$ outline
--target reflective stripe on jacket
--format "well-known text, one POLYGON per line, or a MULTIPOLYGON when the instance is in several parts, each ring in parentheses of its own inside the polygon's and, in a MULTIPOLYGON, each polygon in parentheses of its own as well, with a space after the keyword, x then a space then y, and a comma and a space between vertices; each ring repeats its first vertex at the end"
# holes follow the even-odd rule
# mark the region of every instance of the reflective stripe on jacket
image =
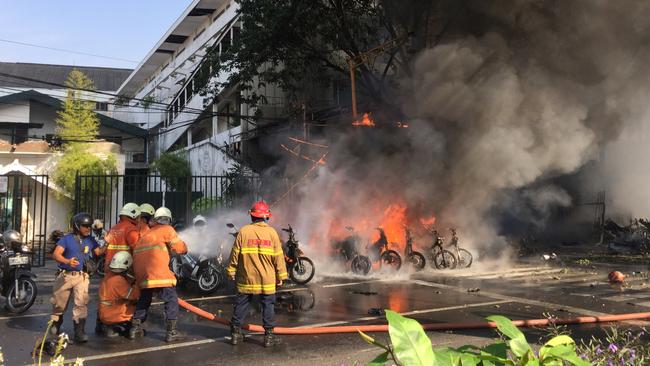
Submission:
POLYGON ((236 275, 237 288, 240 293, 253 294, 274 294, 276 290, 276 282, 287 278, 287 272, 281 243, 277 231, 264 222, 257 222, 241 228, 233 246, 227 270, 229 275, 236 275))
POLYGON ((113 276, 104 278, 101 283, 99 289, 99 316, 102 323, 107 325, 116 324, 129 321, 132 319, 135 309, 135 305, 141 293, 135 284, 131 285, 127 278, 120 274, 114 274, 113 276))
POLYGON ((105 240, 107 244, 106 248, 104 268, 105 276, 111 277, 111 276, 116 275, 109 269, 109 265, 114 255, 120 251, 131 251, 132 246, 136 243, 139 237, 135 224, 126 219, 120 219, 120 221, 112 227, 106 235, 105 240))
POLYGON ((178 254, 182 254, 187 253, 187 246, 179 237, 174 229, 168 225, 156 225, 139 239, 133 248, 134 270, 136 278, 136 282, 140 288, 153 288, 172 287, 176 285, 176 277, 169 268, 170 256, 169 249, 178 254))

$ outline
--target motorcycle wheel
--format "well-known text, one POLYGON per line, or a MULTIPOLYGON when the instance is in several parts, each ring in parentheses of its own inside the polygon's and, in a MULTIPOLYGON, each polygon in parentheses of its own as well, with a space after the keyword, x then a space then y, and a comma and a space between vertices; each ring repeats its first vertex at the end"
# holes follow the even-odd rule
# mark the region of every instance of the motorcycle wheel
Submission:
POLYGON ((366 275, 370 272, 371 264, 369 258, 365 256, 358 255, 352 260, 351 265, 352 272, 356 274, 361 274, 366 275))
POLYGON ((97 264, 97 270, 96 272, 98 276, 103 277, 105 276, 105 270, 104 272, 105 264, 105 256, 102 256, 98 259, 97 264))
POLYGON ((380 262, 381 266, 388 266, 392 268, 395 272, 401 268, 402 262, 400 255, 396 251, 392 250, 386 250, 381 254, 380 258, 380 262))
POLYGON ((19 290, 23 294, 20 298, 16 299, 16 290, 15 281, 13 281, 7 293, 5 309, 11 313, 16 314, 23 313, 31 307, 35 301, 37 293, 37 287, 35 282, 29 278, 21 278, 18 282, 19 290))
POLYGON ((434 257, 434 264, 437 269, 455 269, 457 265, 456 259, 450 251, 446 250, 442 250, 442 251, 437 253, 434 257))
POLYGON ((215 268, 208 266, 199 271, 197 278, 197 286, 199 290, 202 294, 208 294, 214 291, 224 282, 220 276, 219 272, 215 268))
POLYGON ((413 268, 417 271, 424 269, 426 262, 424 255, 419 252, 415 251, 408 256, 408 261, 413 268))
POLYGON ((289 275, 292 281, 298 284, 303 285, 309 282, 313 277, 315 273, 315 268, 312 260, 306 257, 300 257, 298 261, 294 264, 291 267, 289 275))
POLYGON ((473 262, 473 258, 472 254, 468 251, 464 249, 459 249, 458 257, 458 264, 459 268, 469 268, 473 262))

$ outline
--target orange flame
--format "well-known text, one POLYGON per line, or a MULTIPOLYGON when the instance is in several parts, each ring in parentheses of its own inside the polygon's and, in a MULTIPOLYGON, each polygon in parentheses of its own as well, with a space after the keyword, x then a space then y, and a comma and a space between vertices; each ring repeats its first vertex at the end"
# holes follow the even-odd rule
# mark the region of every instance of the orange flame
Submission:
POLYGON ((436 217, 432 215, 433 216, 422 218, 420 218, 420 222, 421 224, 426 226, 430 226, 434 225, 436 221, 436 217))
POLYGON ((354 121, 352 124, 354 126, 362 126, 373 127, 376 125, 375 124, 371 117, 369 113, 364 113, 361 119, 361 120, 354 121))

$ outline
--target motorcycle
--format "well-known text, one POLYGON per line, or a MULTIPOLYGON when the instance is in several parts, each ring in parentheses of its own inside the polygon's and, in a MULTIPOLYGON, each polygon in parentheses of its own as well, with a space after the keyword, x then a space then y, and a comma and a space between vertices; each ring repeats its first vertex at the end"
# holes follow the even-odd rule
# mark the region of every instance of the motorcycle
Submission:
POLYGON ((293 282, 303 285, 309 282, 313 277, 315 273, 315 268, 312 260, 304 256, 302 251, 299 247, 299 243, 297 239, 296 241, 294 229, 289 225, 287 229, 281 229, 288 233, 289 237, 285 244, 284 252, 285 254, 285 261, 289 276, 293 282))
POLYGON ((353 273, 367 275, 371 268, 371 262, 369 257, 359 253, 357 249, 361 240, 359 236, 354 232, 354 228, 346 225, 346 230, 350 231, 350 235, 343 240, 334 244, 335 249, 339 250, 342 259, 347 263, 349 262, 353 273))
POLYGON ((37 276, 31 272, 31 258, 32 252, 28 246, 17 240, 10 241, 3 237, 0 241, 0 266, 2 275, 0 292, 6 299, 5 307, 10 313, 18 314, 27 311, 34 303, 37 293, 37 286, 33 279, 37 276))
POLYGON ((423 225, 426 230, 433 236, 433 242, 428 252, 428 256, 432 267, 439 269, 455 269, 457 265, 456 257, 449 251, 443 248, 444 244, 444 239, 437 230, 430 226, 423 225))
POLYGON ((225 285, 226 281, 223 269, 223 260, 220 246, 219 255, 215 258, 197 257, 188 253, 175 255, 170 259, 170 268, 181 284, 191 283, 195 284, 201 294, 209 294, 213 292, 221 286, 225 285))
POLYGON ((402 261, 400 256, 395 250, 389 249, 389 245, 384 229, 380 227, 375 228, 379 231, 379 239, 370 246, 370 257, 373 262, 380 261, 380 265, 383 267, 384 265, 391 266, 396 271, 401 268, 402 261))
POLYGON ((426 262, 424 255, 422 253, 413 250, 413 238, 411 232, 408 227, 404 226, 405 230, 406 239, 406 243, 404 251, 404 255, 407 260, 413 267, 417 272, 425 268, 426 262))

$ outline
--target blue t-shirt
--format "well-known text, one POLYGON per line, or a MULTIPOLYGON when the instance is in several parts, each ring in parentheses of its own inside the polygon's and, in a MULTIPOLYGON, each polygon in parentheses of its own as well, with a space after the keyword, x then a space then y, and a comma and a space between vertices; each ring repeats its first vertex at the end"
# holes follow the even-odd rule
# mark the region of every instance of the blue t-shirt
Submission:
POLYGON ((57 246, 64 248, 63 257, 67 259, 71 259, 75 256, 80 265, 73 267, 69 265, 59 263, 58 268, 69 271, 82 271, 84 260, 91 257, 93 250, 99 247, 98 243, 90 236, 82 238, 81 248, 83 253, 80 252, 80 245, 77 240, 77 236, 73 234, 67 234, 60 239, 57 243, 57 246))

